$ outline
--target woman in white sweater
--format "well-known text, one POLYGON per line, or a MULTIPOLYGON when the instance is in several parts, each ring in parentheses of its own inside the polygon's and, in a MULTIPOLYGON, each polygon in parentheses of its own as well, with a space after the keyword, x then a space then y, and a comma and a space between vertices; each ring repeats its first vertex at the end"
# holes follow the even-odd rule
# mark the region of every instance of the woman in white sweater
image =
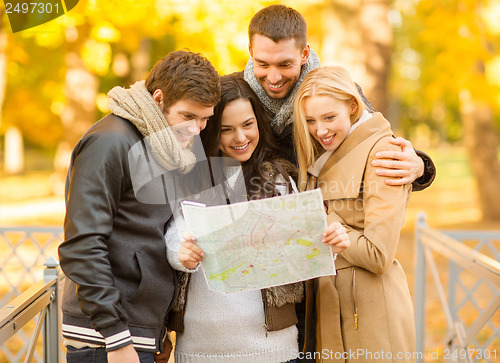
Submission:
MULTIPOLYGON (((203 251, 196 245, 194 237, 185 233, 180 237, 183 228, 177 219, 170 224, 166 236, 168 259, 171 265, 179 271, 179 294, 168 320, 169 329, 176 331, 175 363, 229 362, 233 363, 256 362, 294 362, 298 355, 298 349, 295 306, 303 298, 303 283, 298 283, 268 288, 260 291, 247 291, 225 295, 208 289, 205 279, 198 265, 203 258, 203 251)), ((244 79, 236 75, 221 76, 222 94, 221 102, 214 108, 214 114, 201 134, 204 149, 207 157, 222 156, 233 158, 241 164, 240 174, 226 171, 227 188, 231 190, 242 171, 248 199, 259 199, 286 194, 294 191, 295 185, 291 176, 295 176, 295 167, 287 161, 278 158, 278 149, 261 103, 244 79)), ((333 246, 333 252, 338 253, 347 248, 349 242, 344 228, 336 222, 325 228, 324 242, 333 246)))

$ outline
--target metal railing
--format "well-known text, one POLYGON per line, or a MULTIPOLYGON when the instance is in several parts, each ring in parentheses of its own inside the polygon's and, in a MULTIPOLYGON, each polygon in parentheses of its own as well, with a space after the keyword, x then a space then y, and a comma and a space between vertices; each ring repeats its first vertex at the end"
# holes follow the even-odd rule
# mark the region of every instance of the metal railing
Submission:
MULTIPOLYGON (((479 360, 490 362, 498 361, 500 357, 500 352, 489 348, 499 343, 500 329, 497 319, 491 319, 500 307, 500 250, 494 246, 500 239, 500 232, 468 231, 441 232, 428 227, 423 213, 421 213, 416 226, 415 281, 415 302, 416 348, 417 352, 424 352, 426 301, 427 266, 429 267, 437 292, 441 307, 445 316, 448 333, 445 343, 446 348, 432 357, 428 354, 423 354, 418 361, 422 363, 423 357, 438 358, 459 362, 474 362, 479 360), (433 256, 434 251, 450 261, 450 268, 448 272, 448 295, 446 293, 441 280, 440 273, 433 256), (473 322, 467 325, 459 312, 465 307, 476 310, 476 316, 473 322), (477 296, 487 294, 489 299, 483 296, 482 301, 490 300, 484 307, 477 300, 477 296), (467 246, 464 241, 478 241, 474 248, 467 246), (481 253, 486 248, 491 257, 481 253), (465 281, 465 274, 473 275, 465 281), (477 338, 482 331, 481 341, 477 338), (460 288, 462 297, 457 293, 460 288)), ((473 316, 467 312, 468 317, 473 316)))
MULTIPOLYGON (((40 281, 44 279, 44 275, 50 270, 44 265, 53 256, 57 256, 57 249, 63 238, 62 227, 22 227, 0 227, 0 307, 8 306, 26 290, 40 285, 40 281)), ((21 362, 27 354, 27 350, 32 339, 34 329, 38 322, 36 315, 31 321, 26 324, 23 329, 17 330, 16 334, 4 344, 0 344, 0 362, 21 362)), ((32 357, 32 361, 40 363, 44 361, 42 345, 39 341, 32 357)), ((56 351, 63 352, 60 346, 56 351)), ((36 288, 30 291, 37 291, 36 288)))
POLYGON ((38 315, 38 319, 25 356, 24 362, 31 362, 33 357, 40 334, 43 329, 43 361, 46 363, 58 363, 60 354, 59 291, 59 284, 63 275, 59 276, 58 263, 54 258, 50 258, 44 265, 45 267, 43 280, 37 282, 19 296, 0 309, 0 345, 2 345, 29 322, 38 315))
MULTIPOLYGON (((427 273, 427 267, 431 272, 445 317, 448 333, 445 344, 450 353, 452 360, 463 362, 471 362, 478 359, 476 352, 481 348, 484 353, 488 347, 499 341, 500 333, 499 319, 495 319, 497 326, 491 318, 500 308, 500 250, 494 245, 500 242, 500 232, 468 231, 441 232, 427 227, 425 216, 421 213, 416 228, 415 298, 416 342, 417 352, 424 352, 427 273), (448 295, 443 287, 433 252, 441 255, 450 261, 448 275, 448 295), (475 308, 479 313, 473 323, 467 326, 460 317, 460 311, 466 304, 475 308), (479 291, 487 288, 490 292, 489 303, 484 307, 474 298, 479 291), (474 275, 474 281, 471 287, 459 277, 465 272, 474 275), (477 240, 474 250, 458 240, 477 240), (477 336, 488 326, 488 337, 478 341, 477 336), (490 257, 478 250, 489 253, 490 257)), ((10 302, 3 301, 1 305, 8 304, 0 310, 0 351, 4 342, 15 334, 20 332, 21 327, 38 314, 38 318, 25 355, 25 362, 31 361, 41 331, 43 330, 43 362, 61 362, 59 307, 58 287, 61 277, 58 272, 57 261, 50 259, 46 262, 42 282, 35 279, 38 268, 39 260, 52 252, 61 241, 61 229, 41 228, 0 228, 0 239, 6 241, 6 254, 2 253, 4 260, 0 267, 0 276, 5 275, 5 279, 12 288, 10 292, 17 291, 19 282, 10 279, 7 270, 24 270, 21 281, 36 280, 30 288, 10 302), (30 250, 39 250, 37 257, 28 257, 28 263, 22 248, 23 243, 30 245, 30 250), (6 266, 13 265, 12 259, 20 266, 7 269, 6 266), (16 241, 10 233, 15 235, 16 241)), ((493 362, 500 358, 500 351, 490 352, 490 357, 482 357, 484 361, 493 362)), ((422 354, 420 363, 427 354, 422 354)))
POLYGON ((0 306, 5 305, 8 301, 17 296, 25 289, 26 285, 30 285, 42 279, 43 265, 47 259, 53 256, 57 256, 57 248, 63 239, 63 230, 59 227, 0 227, 0 284, 8 289, 7 293, 0 295, 0 306))

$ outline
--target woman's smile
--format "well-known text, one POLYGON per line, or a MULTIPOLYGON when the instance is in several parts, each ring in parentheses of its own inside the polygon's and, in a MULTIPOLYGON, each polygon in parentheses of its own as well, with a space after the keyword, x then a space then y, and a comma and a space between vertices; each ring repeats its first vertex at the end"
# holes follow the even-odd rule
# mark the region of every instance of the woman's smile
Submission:
POLYGON ((241 163, 248 161, 251 157, 257 146, 259 141, 259 131, 254 111, 252 105, 249 100, 241 98, 230 102, 225 107, 221 117, 221 134, 219 148, 223 156, 231 157, 237 160, 241 163))

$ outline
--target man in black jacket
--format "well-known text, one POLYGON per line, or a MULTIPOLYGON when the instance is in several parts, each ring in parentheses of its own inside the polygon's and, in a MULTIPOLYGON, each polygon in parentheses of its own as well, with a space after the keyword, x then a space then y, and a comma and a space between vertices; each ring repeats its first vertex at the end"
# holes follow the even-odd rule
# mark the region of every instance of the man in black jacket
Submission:
POLYGON ((59 248, 60 265, 66 276, 63 295, 63 335, 67 349, 67 362, 153 362, 154 353, 163 349, 166 336, 165 319, 175 293, 176 283, 175 276, 166 259, 166 249, 163 236, 173 207, 167 204, 168 173, 187 174, 197 161, 190 149, 191 139, 203 129, 220 97, 220 83, 218 74, 208 60, 198 54, 184 51, 170 53, 156 64, 145 81, 135 83, 128 89, 116 87, 108 93, 111 113, 90 128, 77 144, 73 152, 66 185, 65 240, 59 248))

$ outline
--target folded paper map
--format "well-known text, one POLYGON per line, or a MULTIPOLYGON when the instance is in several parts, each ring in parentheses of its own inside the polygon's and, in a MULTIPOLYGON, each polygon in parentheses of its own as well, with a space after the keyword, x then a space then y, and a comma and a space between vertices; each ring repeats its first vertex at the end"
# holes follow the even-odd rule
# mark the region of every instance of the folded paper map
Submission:
POLYGON ((205 207, 188 203, 183 204, 183 213, 188 227, 197 238, 197 243, 205 254, 202 266, 209 288, 222 293, 259 289, 301 281, 322 276, 335 274, 334 257, 329 246, 321 242, 323 232, 326 226, 326 219, 320 189, 259 200, 220 206, 205 207))

